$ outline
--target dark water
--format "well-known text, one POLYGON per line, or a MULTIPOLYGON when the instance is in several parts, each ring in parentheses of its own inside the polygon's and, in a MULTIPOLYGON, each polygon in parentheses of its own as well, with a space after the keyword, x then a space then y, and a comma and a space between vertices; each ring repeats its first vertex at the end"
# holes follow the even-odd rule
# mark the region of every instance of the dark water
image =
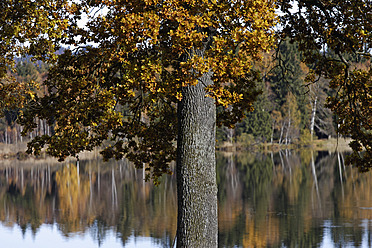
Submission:
MULTIPOLYGON (((104 163, 97 159, 80 162, 79 166, 42 161, 0 161, 0 247, 128 247, 170 247, 175 239, 177 211, 175 176, 164 177, 159 188, 144 182, 142 170, 136 170, 124 161, 115 161, 104 163)), ((304 151, 300 153, 286 151, 274 154, 219 154, 217 163, 219 191, 219 243, 221 247, 372 247, 372 173, 359 174, 355 168, 343 166, 344 154, 304 151)))

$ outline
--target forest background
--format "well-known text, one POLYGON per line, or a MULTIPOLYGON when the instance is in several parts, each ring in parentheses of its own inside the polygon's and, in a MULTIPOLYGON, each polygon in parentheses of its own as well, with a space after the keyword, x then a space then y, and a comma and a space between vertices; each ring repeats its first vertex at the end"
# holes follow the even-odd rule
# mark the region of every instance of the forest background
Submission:
MULTIPOLYGON (((336 117, 326 105, 328 97, 334 95, 335 91, 329 88, 329 83, 325 78, 320 78, 314 83, 307 84, 305 78, 312 66, 301 62, 301 54, 298 50, 297 44, 284 41, 275 50, 264 55, 262 62, 255 65, 256 69, 261 72, 261 80, 256 82, 256 88, 258 95, 252 112, 247 112, 245 118, 233 127, 222 126, 217 129, 217 145, 221 147, 232 145, 245 148, 264 143, 288 145, 292 144, 299 145, 311 145, 314 140, 335 138, 337 134, 336 117)), ((39 120, 39 126, 25 138, 21 136, 22 128, 17 122, 17 110, 5 111, 5 117, 0 119, 0 142, 7 144, 15 144, 30 141, 34 136, 53 133, 53 127, 49 126, 45 120, 39 120)), ((17 66, 14 75, 19 82, 37 82, 41 87, 33 90, 40 96, 47 94, 47 89, 43 86, 43 82, 47 77, 48 65, 42 62, 32 62, 29 57, 17 58, 17 66)), ((356 59, 353 61, 359 61, 356 66, 362 68, 369 67, 369 62, 356 59)), ((63 54, 63 48, 58 52, 63 54)))

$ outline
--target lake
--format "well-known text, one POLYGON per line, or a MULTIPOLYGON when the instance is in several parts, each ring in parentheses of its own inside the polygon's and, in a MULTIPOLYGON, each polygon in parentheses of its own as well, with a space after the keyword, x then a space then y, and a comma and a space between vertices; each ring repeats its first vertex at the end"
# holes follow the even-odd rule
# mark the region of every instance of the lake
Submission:
MULTIPOLYGON (((143 182, 143 171, 134 169, 126 160, 104 163, 98 158, 87 160, 81 160, 78 166, 74 162, 61 164, 50 160, 0 160, 0 233, 1 247, 67 247, 71 248, 94 247, 172 247, 176 233, 177 208, 175 176, 163 176, 161 185, 157 187, 148 182, 143 182)), ((372 173, 360 174, 357 169, 344 165, 345 154, 340 153, 304 151, 296 152, 287 150, 276 153, 262 153, 217 154, 217 173, 219 208, 219 247, 372 247, 372 173)))

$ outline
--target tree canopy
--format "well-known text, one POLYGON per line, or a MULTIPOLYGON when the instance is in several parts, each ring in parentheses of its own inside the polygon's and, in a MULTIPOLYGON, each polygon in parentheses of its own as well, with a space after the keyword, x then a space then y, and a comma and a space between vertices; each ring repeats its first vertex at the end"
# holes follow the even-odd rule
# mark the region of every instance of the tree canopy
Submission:
MULTIPOLYGON (((91 150, 106 140, 112 141, 102 152, 105 158, 126 156, 140 167, 145 163, 149 164, 155 178, 163 173, 170 173, 168 163, 175 159, 175 143, 177 130, 176 104, 182 98, 181 87, 196 85, 197 79, 206 73, 212 71, 213 85, 208 86, 205 93, 207 97, 215 98, 218 105, 223 106, 221 122, 232 124, 240 120, 245 110, 251 109, 256 94, 255 85, 258 75, 252 68, 252 62, 260 59, 262 51, 268 50, 274 39, 272 28, 276 21, 273 1, 110 1, 83 1, 79 4, 66 1, 45 1, 52 6, 59 4, 58 13, 52 8, 45 8, 44 3, 34 8, 48 12, 39 15, 53 16, 52 19, 39 20, 31 17, 26 22, 33 21, 42 25, 53 25, 52 31, 46 33, 41 30, 38 37, 48 37, 40 40, 31 40, 32 44, 26 52, 33 54, 44 41, 53 42, 53 37, 61 44, 74 46, 62 54, 49 70, 48 79, 44 82, 49 92, 44 96, 33 95, 21 112, 20 121, 24 127, 25 133, 35 128, 37 118, 45 119, 51 124, 55 123, 54 134, 36 137, 29 145, 29 152, 39 153, 41 148, 48 144, 47 152, 62 159, 68 156, 75 156, 83 150, 91 150), (77 22, 84 14, 88 17, 85 27, 77 26, 77 22), (105 10, 106 14, 100 14, 99 10, 105 10)), ((35 52, 35 59, 44 59, 53 54, 43 50, 44 54, 35 52)), ((28 3, 37 6, 39 3, 28 3)))
POLYGON ((371 23, 372 5, 367 1, 302 0, 294 2, 289 0, 267 1, 82 1, 77 3, 65 0, 21 1, 4 0, 0 2, 2 9, 1 24, 0 62, 2 82, 0 93, 1 108, 21 108, 20 124, 24 125, 25 133, 35 128, 37 119, 46 119, 54 128, 54 134, 35 138, 30 144, 29 151, 37 153, 46 145, 49 153, 62 159, 99 146, 106 140, 111 140, 103 152, 105 158, 126 156, 141 166, 145 163, 149 164, 155 177, 170 171, 167 163, 175 159, 175 143, 177 128, 176 104, 182 98, 181 87, 196 84, 199 77, 207 72, 212 72, 213 84, 207 87, 206 95, 216 99, 216 104, 222 107, 218 114, 218 122, 228 126, 240 120, 246 110, 252 110, 258 92, 254 86, 260 75, 252 69, 252 63, 260 58, 275 40, 297 42, 302 61, 311 68, 306 78, 309 84, 315 83, 320 78, 324 78, 338 94, 328 99, 328 105, 337 116, 338 132, 353 139, 351 146, 355 151, 348 162, 357 164, 363 171, 371 167, 371 117, 371 68, 370 64, 372 28, 371 23), (49 92, 45 95, 35 94, 35 82, 18 83, 5 72, 14 65, 14 58, 22 54, 31 55, 33 60, 43 60, 51 64, 46 85, 49 92), (280 10, 280 23, 275 37, 271 28, 275 25, 274 3, 280 10), (56 51, 61 45, 72 46, 61 55, 57 55, 56 51), (88 19, 85 26, 77 25, 82 19, 88 19))

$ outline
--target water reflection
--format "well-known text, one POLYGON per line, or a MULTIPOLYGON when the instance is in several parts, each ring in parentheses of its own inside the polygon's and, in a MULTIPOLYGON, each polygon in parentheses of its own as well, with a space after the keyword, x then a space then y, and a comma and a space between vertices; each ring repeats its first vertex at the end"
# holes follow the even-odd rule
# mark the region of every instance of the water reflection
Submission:
MULTIPOLYGON (((219 213, 219 247, 372 247, 371 235, 372 223, 372 173, 361 174, 353 168, 344 166, 344 154, 336 153, 305 151, 298 153, 291 151, 282 151, 278 153, 256 154, 217 154, 219 213)), ((0 240, 23 240, 24 247, 41 247, 45 242, 44 236, 52 240, 50 236, 60 237, 68 247, 82 247, 79 242, 85 242, 84 247, 111 247, 115 244, 124 247, 172 247, 176 230, 177 209, 175 176, 165 177, 159 188, 144 182, 142 170, 136 170, 124 161, 113 161, 105 165, 99 159, 80 161, 80 164, 56 164, 45 161, 8 161, 0 163, 0 240), (11 234, 6 230, 18 230, 11 234), (33 238, 32 243, 28 238, 31 234, 33 238)), ((18 243, 11 243, 16 248, 18 243)))
POLYGON ((371 247, 372 211, 372 173, 361 174, 353 168, 343 166, 344 154, 331 154, 320 152, 304 151, 300 154, 288 151, 282 151, 276 154, 242 154, 238 156, 232 154, 218 155, 220 214, 220 245, 224 247, 233 247, 237 245, 243 247, 371 247))
POLYGON ((0 220, 3 226, 14 227, 19 226, 24 237, 28 229, 35 237, 44 228, 43 224, 50 224, 56 227, 61 235, 67 239, 76 235, 89 236, 100 246, 106 243, 112 236, 120 240, 123 246, 136 243, 140 244, 149 243, 147 239, 141 239, 141 237, 151 237, 151 247, 157 246, 159 247, 170 246, 175 236, 177 212, 174 177, 164 178, 162 185, 156 188, 150 183, 144 183, 142 174, 124 161, 114 161, 108 164, 104 164, 98 160, 89 161, 81 161, 79 165, 69 164, 60 165, 56 164, 36 163, 32 165, 20 162, 10 165, 0 165, 0 220))

